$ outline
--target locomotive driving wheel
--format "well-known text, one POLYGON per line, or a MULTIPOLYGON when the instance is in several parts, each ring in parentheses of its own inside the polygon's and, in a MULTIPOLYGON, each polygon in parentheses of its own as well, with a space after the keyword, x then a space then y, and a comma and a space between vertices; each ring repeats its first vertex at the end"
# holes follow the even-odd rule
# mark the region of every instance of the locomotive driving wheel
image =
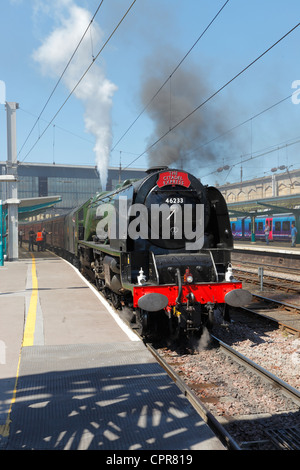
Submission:
POLYGON ((138 324, 138 326, 141 330, 142 337, 143 336, 147 336, 147 333, 149 329, 149 312, 145 311, 147 310, 137 309, 136 312, 136 320, 138 324))
POLYGON ((115 309, 120 309, 121 307, 121 303, 119 295, 113 292, 111 292, 111 300, 113 305, 115 309))

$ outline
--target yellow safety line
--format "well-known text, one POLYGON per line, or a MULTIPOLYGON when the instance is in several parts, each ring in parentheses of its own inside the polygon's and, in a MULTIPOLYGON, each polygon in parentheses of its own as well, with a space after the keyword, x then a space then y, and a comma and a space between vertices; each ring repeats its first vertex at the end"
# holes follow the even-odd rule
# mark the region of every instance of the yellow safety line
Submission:
POLYGON ((36 273, 36 265, 34 256, 31 252, 32 260, 32 292, 30 302, 25 328, 23 340, 23 347, 29 346, 33 346, 34 342, 34 337, 36 321, 36 317, 38 297, 38 283, 36 273))
POLYGON ((33 346, 36 317, 36 313, 38 296, 38 285, 36 273, 36 268, 34 255, 31 252, 32 260, 32 291, 28 313, 23 338, 23 340, 19 356, 16 377, 13 394, 5 424, 0 426, 0 435, 4 437, 9 437, 9 429, 11 421, 10 418, 12 407, 16 400, 18 377, 19 379, 19 374, 22 346, 33 346))
POLYGON ((16 400, 17 389, 17 385, 19 376, 19 372, 21 356, 21 352, 20 351, 17 369, 16 378, 14 387, 13 394, 5 424, 4 425, 0 425, 0 435, 4 437, 8 437, 9 435, 9 430, 11 421, 10 418, 12 407, 16 400))

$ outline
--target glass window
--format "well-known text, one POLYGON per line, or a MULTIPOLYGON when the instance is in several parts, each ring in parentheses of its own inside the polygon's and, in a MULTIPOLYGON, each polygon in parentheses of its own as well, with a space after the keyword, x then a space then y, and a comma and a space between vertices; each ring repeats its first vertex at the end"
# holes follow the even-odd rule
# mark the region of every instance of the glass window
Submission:
POLYGON ((281 230, 281 222, 279 221, 275 221, 275 230, 276 232, 280 232, 281 230))
POLYGON ((18 197, 21 198, 26 198, 37 197, 39 196, 38 191, 38 179, 37 177, 27 176, 21 176, 19 177, 18 186, 18 197))
POLYGON ((42 197, 48 196, 48 181, 47 177, 39 177, 39 196, 42 197))
POLYGON ((55 178, 50 176, 48 179, 48 195, 60 195, 62 198, 62 202, 57 205, 57 207, 68 209, 73 208, 83 203, 96 194, 96 192, 100 190, 100 180, 97 178, 79 178, 59 177, 55 178))

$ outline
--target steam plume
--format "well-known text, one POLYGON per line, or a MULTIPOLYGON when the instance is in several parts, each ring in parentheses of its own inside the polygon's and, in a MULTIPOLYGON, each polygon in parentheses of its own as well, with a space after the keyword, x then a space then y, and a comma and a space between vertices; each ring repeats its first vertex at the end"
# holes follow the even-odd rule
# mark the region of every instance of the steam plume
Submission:
MULTIPOLYGON (((108 165, 112 139, 111 130, 111 117, 112 97, 117 87, 105 77, 105 73, 95 62, 76 90, 74 95, 84 103, 85 113, 84 118, 86 131, 95 136, 95 144, 94 148, 96 165, 100 174, 102 189, 106 188, 108 165)), ((51 13, 55 15, 58 20, 59 26, 48 36, 40 47, 34 53, 33 57, 39 63, 44 74, 58 78, 64 69, 92 18, 92 14, 87 10, 76 5, 73 0, 51 0, 51 13)), ((93 22, 91 29, 86 35, 62 79, 70 92, 73 89, 92 61, 91 37, 94 45, 100 44, 103 36, 101 29, 93 22)))

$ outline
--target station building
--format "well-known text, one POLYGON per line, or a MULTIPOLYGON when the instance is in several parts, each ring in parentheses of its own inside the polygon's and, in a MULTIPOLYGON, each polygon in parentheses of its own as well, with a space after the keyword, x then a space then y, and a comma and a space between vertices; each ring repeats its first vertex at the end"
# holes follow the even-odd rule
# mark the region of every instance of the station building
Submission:
POLYGON ((285 227, 283 230, 290 232, 290 221, 288 221, 289 214, 293 214, 298 232, 296 243, 299 243, 300 239, 300 169, 291 171, 283 165, 281 167, 272 169, 273 174, 250 180, 237 182, 232 184, 228 183, 219 187, 227 203, 229 212, 229 216, 232 222, 236 222, 240 217, 241 225, 241 232, 244 233, 246 217, 252 220, 247 230, 251 232, 251 242, 255 241, 256 224, 263 234, 263 226, 259 228, 256 216, 265 216, 269 218, 268 225, 273 229, 273 216, 282 217, 282 220, 275 221, 274 227, 277 232, 281 232, 281 227, 285 227), (274 173, 284 169, 287 171, 280 173, 274 173))
POLYGON ((250 180, 224 184, 218 188, 222 193, 226 200, 227 204, 245 201, 257 200, 281 197, 288 197, 300 194, 300 169, 291 171, 287 170, 278 174, 275 167, 272 175, 270 175, 261 177, 250 180))
MULTIPOLYGON (((66 212, 73 208, 78 206, 83 203, 96 194, 96 192, 101 191, 101 185, 100 176, 95 166, 82 166, 55 164, 29 163, 19 163, 17 167, 18 191, 18 198, 21 199, 51 196, 61 196, 61 201, 51 211, 57 214, 66 212)), ((145 170, 134 168, 123 169, 110 167, 108 170, 108 176, 106 190, 111 190, 121 181, 128 179, 138 179, 146 176, 145 170)), ((6 200, 7 196, 6 182, 0 185, 0 200, 6 200)), ((0 162, 0 174, 6 174, 6 162, 0 162)))

